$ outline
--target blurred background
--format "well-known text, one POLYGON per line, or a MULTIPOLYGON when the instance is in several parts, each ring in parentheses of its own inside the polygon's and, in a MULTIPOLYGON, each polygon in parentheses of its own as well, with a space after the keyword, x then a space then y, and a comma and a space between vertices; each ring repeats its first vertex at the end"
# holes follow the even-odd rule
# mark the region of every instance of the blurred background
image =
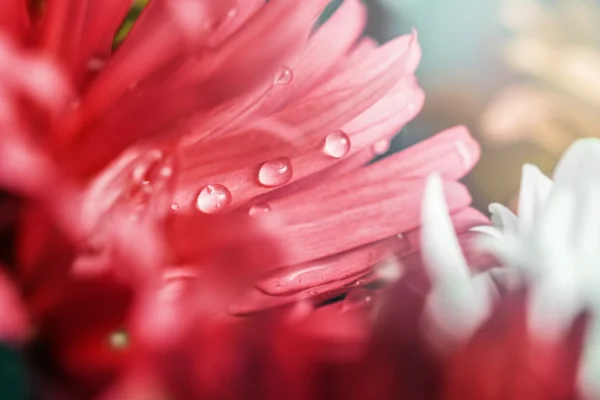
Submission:
POLYGON ((369 34, 382 42, 417 27, 424 54, 418 75, 427 95, 425 110, 394 141, 393 148, 398 149, 455 124, 466 124, 483 146, 482 161, 467 179, 478 208, 485 209, 490 202, 514 203, 520 179, 522 163, 534 163, 549 175, 559 156, 572 141, 580 137, 598 136, 600 132, 600 2, 592 0, 366 0, 370 13, 369 34))

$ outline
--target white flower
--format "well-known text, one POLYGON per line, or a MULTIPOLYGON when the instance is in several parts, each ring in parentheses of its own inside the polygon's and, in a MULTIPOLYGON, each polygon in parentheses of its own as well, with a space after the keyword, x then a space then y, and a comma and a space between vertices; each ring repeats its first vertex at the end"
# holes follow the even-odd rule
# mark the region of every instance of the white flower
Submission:
POLYGON ((518 217, 505 207, 495 204, 489 206, 496 229, 481 229, 490 234, 484 244, 487 249, 492 251, 505 265, 509 274, 515 275, 529 286, 528 309, 528 323, 531 334, 540 340, 557 342, 572 325, 574 318, 586 309, 591 314, 579 376, 579 383, 583 394, 592 398, 600 397, 600 139, 585 139, 578 141, 567 150, 556 169, 553 182, 542 174, 536 167, 529 165, 524 166, 520 193, 518 217))
POLYGON ((425 312, 427 327, 434 329, 428 333, 436 332, 437 340, 456 342, 466 340, 488 316, 492 306, 494 287, 489 275, 483 274, 473 277, 470 272, 454 230, 444 197, 441 177, 434 175, 428 179, 422 209, 421 247, 424 264, 432 284, 432 289, 427 300, 425 312))

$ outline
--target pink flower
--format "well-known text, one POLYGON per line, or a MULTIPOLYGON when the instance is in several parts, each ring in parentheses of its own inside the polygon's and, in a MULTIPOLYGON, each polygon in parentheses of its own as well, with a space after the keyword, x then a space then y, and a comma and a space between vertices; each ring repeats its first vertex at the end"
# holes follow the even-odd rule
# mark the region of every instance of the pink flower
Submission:
MULTIPOLYGON (((26 0, 2 2, 0 9, 0 184, 33 201, 24 208, 19 224, 19 282, 44 343, 66 371, 94 389, 111 382, 124 364, 138 378, 142 359, 160 367, 161 356, 190 348, 190 338, 207 338, 208 347, 227 333, 246 335, 222 320, 307 300, 311 307, 369 284, 387 282, 388 275, 376 266, 391 257, 413 259, 419 250, 420 205, 427 175, 438 171, 444 180, 445 197, 460 234, 482 218, 469 208, 470 194, 457 180, 465 175, 479 158, 479 148, 464 127, 453 128, 373 165, 365 166, 420 109, 425 98, 413 74, 421 57, 415 34, 400 37, 381 46, 361 36, 367 15, 359 0, 346 0, 324 25, 313 31, 313 23, 327 4, 327 0, 230 0, 218 2, 195 0, 154 0, 142 13, 123 43, 114 48, 114 36, 130 7, 130 0, 101 1, 81 0, 48 1, 38 10, 30 9, 26 0)), ((201 387, 192 392, 201 393, 217 381, 207 365, 196 366, 201 387)), ((201 347, 216 354, 207 360, 228 360, 217 348, 201 347)), ((183 356, 187 363, 202 358, 201 352, 183 356)))

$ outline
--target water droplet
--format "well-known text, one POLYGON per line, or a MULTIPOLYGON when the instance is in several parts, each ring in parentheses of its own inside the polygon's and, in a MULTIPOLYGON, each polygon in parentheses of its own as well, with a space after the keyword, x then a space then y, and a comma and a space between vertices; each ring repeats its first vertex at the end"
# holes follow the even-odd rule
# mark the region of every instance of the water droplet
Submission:
POLYGON ((211 184, 202 189, 196 200, 196 205, 199 211, 209 214, 217 213, 226 210, 231 202, 232 198, 230 191, 224 186, 220 184, 211 184))
POLYGON ((323 147, 323 151, 330 156, 336 158, 341 158, 348 154, 351 146, 350 138, 344 131, 340 130, 336 130, 328 134, 323 147))
POLYGON ((470 166, 472 162, 472 158, 470 153, 467 148, 464 142, 460 141, 454 141, 454 146, 458 153, 464 166, 469 167, 470 166))
POLYGON ((299 284, 300 282, 301 284, 305 282, 305 279, 304 278, 300 278, 299 280, 299 284))
POLYGON ((116 350, 122 350, 128 347, 129 343, 129 337, 126 331, 122 330, 119 330, 112 333, 109 338, 109 342, 111 347, 116 350))
POLYGON ((390 142, 387 139, 383 139, 378 141, 373 144, 373 151, 376 155, 380 155, 384 154, 389 150, 390 146, 390 142))
POLYGON ((271 210, 270 206, 267 204, 259 204, 251 207, 249 211, 249 215, 252 216, 259 216, 270 212, 271 210))
POLYGON ((363 279, 358 279, 356 282, 356 286, 360 286, 364 284, 365 282, 365 280, 363 279))
POLYGON ((282 185, 288 182, 292 176, 292 168, 290 158, 282 157, 268 161, 262 164, 259 170, 258 179, 261 184, 267 187, 274 187, 282 185))
POLYGON ((179 205, 176 203, 172 203, 171 206, 171 210, 176 211, 179 209, 179 205))
POLYGON ((291 69, 287 67, 283 67, 278 73, 274 79, 273 84, 278 85, 284 85, 290 83, 293 79, 293 73, 291 69))
POLYGON ((310 290, 309 293, 309 295, 313 296, 318 294, 319 293, 315 290, 310 290))

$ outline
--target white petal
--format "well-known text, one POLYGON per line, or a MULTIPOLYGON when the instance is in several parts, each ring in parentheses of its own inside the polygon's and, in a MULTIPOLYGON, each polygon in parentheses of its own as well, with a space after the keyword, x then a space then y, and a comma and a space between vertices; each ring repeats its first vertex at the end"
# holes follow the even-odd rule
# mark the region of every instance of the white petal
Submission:
POLYGON ((600 182, 600 146, 600 140, 595 138, 588 138, 586 139, 580 139, 574 142, 564 153, 555 170, 554 177, 555 185, 573 188, 579 188, 584 187, 593 182, 600 182))
POLYGON ((534 220, 539 213, 543 208, 545 203, 552 188, 552 181, 547 177, 536 167, 529 164, 525 164, 522 169, 522 176, 519 197, 518 213, 519 215, 519 226, 522 232, 528 231, 532 226, 534 220))
POLYGON ((555 343, 564 338, 564 334, 569 330, 575 317, 582 311, 584 304, 575 275, 566 269, 550 271, 534 283, 530 290, 528 300, 528 323, 531 334, 540 340, 555 343))
POLYGON ((421 237, 422 255, 425 267, 433 283, 457 277, 467 278, 469 275, 467 265, 454 230, 448 211, 444 196, 442 181, 438 174, 429 177, 426 185, 421 216, 422 222, 421 237))
POLYGON ((532 235, 528 239, 533 247, 530 254, 534 257, 529 261, 533 267, 533 263, 543 267, 545 269, 568 268, 573 255, 569 246, 572 236, 576 205, 573 193, 557 186, 553 191, 548 200, 547 205, 539 221, 536 222, 532 235))
POLYGON ((491 214, 491 219, 495 226, 499 229, 506 234, 516 234, 518 231, 518 219, 514 213, 504 206, 498 203, 493 203, 489 205, 488 209, 491 214))
POLYGON ((578 386, 580 391, 586 399, 596 399, 600 398, 600 319, 598 315, 594 315, 590 322, 587 329, 581 363, 578 378, 578 386))
POLYGON ((482 233, 488 236, 490 236, 497 239, 502 239, 503 235, 501 231, 497 228, 493 226, 487 225, 482 225, 480 226, 476 226, 469 229, 469 231, 478 233, 482 233))

